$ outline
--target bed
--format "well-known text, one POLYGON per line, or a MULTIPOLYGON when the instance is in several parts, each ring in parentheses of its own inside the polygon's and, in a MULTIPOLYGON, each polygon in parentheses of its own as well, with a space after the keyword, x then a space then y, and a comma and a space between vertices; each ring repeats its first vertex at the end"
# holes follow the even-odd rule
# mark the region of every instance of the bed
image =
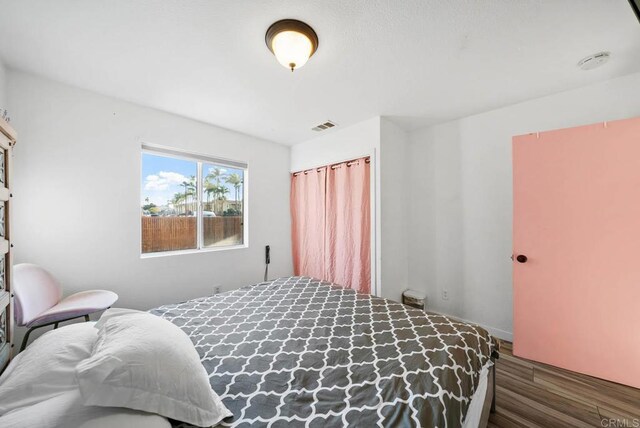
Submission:
POLYGON ((497 354, 496 342, 484 329, 440 315, 427 313, 389 300, 361 294, 323 281, 304 277, 290 277, 262 283, 217 295, 159 307, 150 311, 180 327, 191 339, 209 376, 211 385, 234 416, 224 420, 220 426, 247 427, 265 426, 278 427, 363 427, 368 426, 403 427, 465 427, 486 425, 493 394, 493 359, 497 354))

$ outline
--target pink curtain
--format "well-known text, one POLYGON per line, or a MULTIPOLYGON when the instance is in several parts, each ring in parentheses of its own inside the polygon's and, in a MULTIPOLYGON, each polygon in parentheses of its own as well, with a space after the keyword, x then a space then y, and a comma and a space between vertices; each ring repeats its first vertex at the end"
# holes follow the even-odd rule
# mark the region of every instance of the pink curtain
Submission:
POLYGON ((291 201, 294 271, 296 275, 305 275, 327 280, 364 293, 370 293, 371 289, 370 168, 369 162, 363 158, 357 160, 292 175, 291 201))
POLYGON ((292 246, 294 275, 307 276, 323 279, 325 275, 324 250, 325 206, 326 180, 326 167, 292 174, 291 179, 291 190, 292 246))
POLYGON ((363 159, 332 166, 327 171, 326 200, 325 252, 325 260, 326 280, 366 293, 371 292, 370 209, 370 164, 363 159))

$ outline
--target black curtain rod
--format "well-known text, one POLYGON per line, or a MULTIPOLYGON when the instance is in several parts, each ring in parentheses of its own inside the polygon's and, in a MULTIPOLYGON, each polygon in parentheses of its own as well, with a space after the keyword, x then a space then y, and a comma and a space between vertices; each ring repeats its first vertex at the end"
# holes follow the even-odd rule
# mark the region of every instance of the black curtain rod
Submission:
MULTIPOLYGON (((306 174, 314 169, 315 169, 317 173, 326 168, 329 168, 334 169, 339 166, 343 164, 347 164, 347 167, 351 166, 354 163, 364 158, 358 158, 354 159, 340 162, 339 163, 331 164, 315 168, 313 168, 292 173, 294 177, 302 173, 306 174)), ((364 157, 365 164, 366 163, 370 163, 370 157, 368 156, 364 157)))

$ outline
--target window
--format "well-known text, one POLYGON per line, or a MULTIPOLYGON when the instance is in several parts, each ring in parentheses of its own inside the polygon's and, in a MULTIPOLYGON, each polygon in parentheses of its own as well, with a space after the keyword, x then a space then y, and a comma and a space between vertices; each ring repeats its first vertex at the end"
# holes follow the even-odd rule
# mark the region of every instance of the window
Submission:
POLYGON ((142 231, 141 250, 142 254, 225 248, 244 246, 246 242, 246 222, 245 213, 247 166, 243 163, 184 153, 169 149, 151 147, 144 145, 142 153, 141 196, 141 213, 142 231))

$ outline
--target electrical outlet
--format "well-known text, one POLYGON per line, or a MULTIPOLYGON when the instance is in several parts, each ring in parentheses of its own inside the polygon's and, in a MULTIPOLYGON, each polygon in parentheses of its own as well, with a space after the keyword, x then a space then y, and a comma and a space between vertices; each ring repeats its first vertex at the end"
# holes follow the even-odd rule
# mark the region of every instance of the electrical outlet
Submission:
POLYGON ((214 295, 222 293, 221 292, 221 287, 219 286, 215 286, 213 290, 214 291, 214 295))
POLYGON ((442 300, 449 300, 449 297, 448 290, 444 289, 442 291, 442 300))

